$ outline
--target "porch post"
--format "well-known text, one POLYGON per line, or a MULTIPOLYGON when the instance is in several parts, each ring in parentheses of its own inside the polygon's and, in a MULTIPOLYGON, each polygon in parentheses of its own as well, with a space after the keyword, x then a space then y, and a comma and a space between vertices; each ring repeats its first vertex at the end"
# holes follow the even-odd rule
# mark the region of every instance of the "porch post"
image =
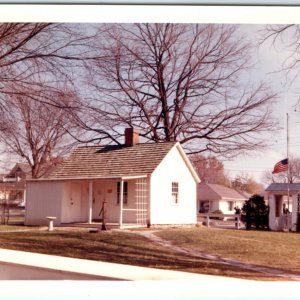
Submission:
POLYGON ((119 198, 120 203, 119 201, 120 207, 120 212, 119 223, 121 229, 123 222, 123 196, 124 182, 122 178, 121 177, 120 188, 120 200, 119 198))
POLYGON ((298 207, 298 194, 293 194, 292 197, 292 206, 291 219, 292 231, 297 231, 297 227, 298 207))
POLYGON ((268 199, 269 209, 269 228, 272 230, 277 230, 278 223, 277 225, 276 221, 276 202, 275 195, 273 193, 269 193, 268 199))
POLYGON ((23 202, 25 206, 26 204, 26 186, 25 184, 25 188, 23 192, 23 202))
POLYGON ((92 222, 92 210, 93 194, 93 182, 91 181, 89 181, 89 188, 88 203, 89 207, 88 208, 88 223, 91 224, 92 222))

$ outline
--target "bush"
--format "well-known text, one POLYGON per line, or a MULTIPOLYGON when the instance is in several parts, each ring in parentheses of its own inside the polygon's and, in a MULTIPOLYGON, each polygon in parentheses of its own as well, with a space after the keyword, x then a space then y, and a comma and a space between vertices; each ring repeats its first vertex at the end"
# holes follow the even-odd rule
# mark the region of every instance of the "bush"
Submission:
POLYGON ((263 197, 259 195, 254 195, 248 199, 245 203, 242 208, 242 221, 246 223, 246 230, 250 230, 253 225, 257 229, 267 229, 268 227, 269 213, 269 209, 267 205, 266 205, 263 197))
POLYGON ((215 215, 213 214, 219 215, 223 215, 223 212, 220 210, 217 210, 213 211, 210 215, 210 220, 211 219, 220 220, 224 220, 224 217, 220 216, 215 216, 217 217, 211 216, 211 215, 215 215))

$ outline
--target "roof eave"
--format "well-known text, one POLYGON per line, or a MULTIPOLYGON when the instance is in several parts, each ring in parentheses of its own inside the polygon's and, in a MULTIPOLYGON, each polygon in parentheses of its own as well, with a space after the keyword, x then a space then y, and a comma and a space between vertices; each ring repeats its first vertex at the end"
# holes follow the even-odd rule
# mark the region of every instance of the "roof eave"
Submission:
POLYGON ((101 176, 85 177, 81 176, 77 177, 73 177, 53 178, 44 178, 25 180, 28 182, 38 182, 57 181, 61 181, 80 180, 108 180, 112 179, 127 180, 138 179, 143 178, 147 178, 148 176, 147 174, 143 174, 143 175, 123 176, 101 176))
POLYGON ((173 146, 177 148, 181 155, 183 159, 190 171, 193 177, 196 182, 196 183, 200 183, 201 181, 199 177, 186 154, 181 145, 178 141, 177 143, 173 146))

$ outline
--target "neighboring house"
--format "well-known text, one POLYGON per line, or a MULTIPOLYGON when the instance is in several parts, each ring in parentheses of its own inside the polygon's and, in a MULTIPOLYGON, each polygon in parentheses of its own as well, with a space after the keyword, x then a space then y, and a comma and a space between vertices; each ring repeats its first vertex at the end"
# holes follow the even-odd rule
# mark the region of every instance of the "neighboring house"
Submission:
POLYGON ((8 174, 1 176, 0 187, 0 202, 6 202, 8 201, 12 203, 18 203, 25 206, 25 185, 26 179, 31 179, 31 170, 29 165, 22 163, 17 163, 10 171, 8 174))
POLYGON ((242 208, 243 205, 248 198, 244 195, 235 190, 222 185, 216 184, 200 183, 197 188, 197 192, 198 212, 202 213, 211 212, 215 211, 220 210, 225 214, 234 214, 235 210, 233 209, 236 207, 242 208))
POLYGON ((269 228, 272 230, 283 230, 300 231, 300 183, 273 183, 268 186, 266 190, 269 207, 269 228), (284 208, 288 208, 289 213, 284 212, 284 208))
POLYGON ((239 193, 247 200, 253 196, 253 194, 247 192, 239 189, 237 189, 235 190, 239 193))
POLYGON ((25 225, 39 225, 46 224, 46 216, 52 216, 56 217, 54 224, 59 225, 66 223, 84 222, 89 223, 103 220, 103 210, 105 214, 105 223, 116 223, 122 226, 126 224, 150 225, 189 224, 196 224, 197 211, 196 206, 196 186, 200 181, 181 145, 177 142, 153 143, 139 143, 139 135, 137 130, 130 128, 125 130, 125 145, 118 145, 82 147, 77 148, 72 154, 47 177, 36 180, 28 180, 27 185, 27 199, 25 225))

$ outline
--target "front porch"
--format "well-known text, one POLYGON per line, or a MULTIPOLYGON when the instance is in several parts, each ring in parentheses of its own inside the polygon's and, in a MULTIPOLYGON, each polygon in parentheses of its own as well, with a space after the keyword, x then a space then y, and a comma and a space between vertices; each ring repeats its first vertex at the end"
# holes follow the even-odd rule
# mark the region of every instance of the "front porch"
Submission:
POLYGON ((146 227, 149 223, 148 207, 149 205, 149 197, 148 178, 145 176, 140 176, 136 177, 106 178, 79 181, 73 181, 64 183, 64 195, 62 203, 62 209, 61 226, 77 227, 100 228, 104 226, 111 228, 146 227))
POLYGON ((300 231, 300 226, 299 222, 300 216, 300 183, 273 183, 265 190, 268 192, 269 212, 269 226, 271 230, 280 231, 300 231))

